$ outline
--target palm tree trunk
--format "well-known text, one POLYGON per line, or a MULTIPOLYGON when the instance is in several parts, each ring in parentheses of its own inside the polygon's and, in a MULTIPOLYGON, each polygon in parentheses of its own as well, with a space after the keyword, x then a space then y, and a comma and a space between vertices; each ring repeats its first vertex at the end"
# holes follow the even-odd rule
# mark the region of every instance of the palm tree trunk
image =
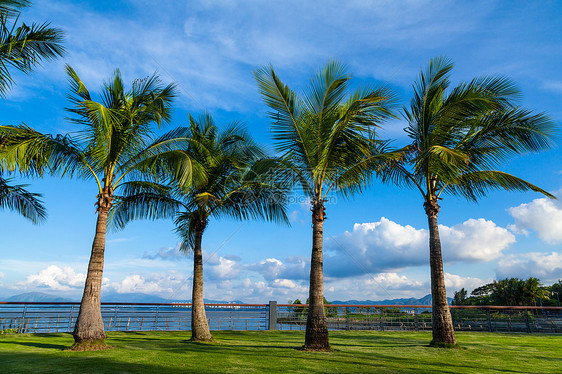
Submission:
POLYGON ((192 294, 192 317, 191 322, 192 334, 191 341, 211 341, 212 337, 206 316, 203 294, 203 270, 202 247, 202 236, 207 223, 203 221, 196 224, 194 236, 194 268, 192 294))
POLYGON ((439 206, 435 195, 431 200, 426 202, 424 205, 428 218, 429 232, 430 262, 432 303, 432 328, 433 336, 432 345, 440 346, 447 345, 455 345, 456 341, 452 319, 449 307, 447 300, 440 240, 438 228, 437 217, 439 210, 439 206))
POLYGON ((109 208, 100 204, 97 221, 96 230, 91 253, 83 295, 73 334, 75 342, 74 348, 79 349, 94 349, 101 348, 106 345, 102 342, 106 337, 101 312, 101 290, 103 273, 106 229, 108 212, 109 208), (98 347, 93 346, 89 347, 88 346, 95 342, 98 347))
POLYGON ((310 284, 309 291, 309 302, 304 349, 325 350, 330 349, 327 325, 324 309, 323 280, 323 233, 324 211, 323 201, 315 201, 312 208, 313 236, 313 243, 311 259, 310 284))

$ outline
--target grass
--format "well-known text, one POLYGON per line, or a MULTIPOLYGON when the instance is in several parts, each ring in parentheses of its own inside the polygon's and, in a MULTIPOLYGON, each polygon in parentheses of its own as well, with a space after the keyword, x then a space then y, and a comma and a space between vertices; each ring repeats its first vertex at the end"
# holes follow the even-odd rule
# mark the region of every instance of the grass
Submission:
POLYGON ((397 372, 482 373, 500 372, 505 373, 537 373, 560 372, 562 367, 562 335, 548 335, 477 333, 458 333, 457 337, 462 349, 436 349, 428 346, 432 334, 425 332, 377 332, 373 331, 331 332, 330 337, 333 351, 325 353, 298 351, 304 340, 303 332, 241 332, 222 331, 213 333, 216 342, 208 344, 188 342, 188 332, 110 332, 106 341, 114 349, 92 352, 71 352, 62 350, 71 346, 73 342, 71 334, 9 334, 0 336, 0 372, 11 373, 152 373, 267 373, 271 372, 342 373, 393 373, 397 372))

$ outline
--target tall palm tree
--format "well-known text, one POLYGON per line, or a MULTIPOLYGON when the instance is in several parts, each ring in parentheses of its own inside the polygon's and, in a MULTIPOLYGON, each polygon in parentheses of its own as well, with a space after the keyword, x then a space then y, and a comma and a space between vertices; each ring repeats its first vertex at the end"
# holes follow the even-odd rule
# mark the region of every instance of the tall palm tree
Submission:
POLYGON ((54 59, 62 56, 65 51, 62 45, 63 33, 61 29, 50 27, 49 23, 35 24, 28 25, 24 23, 18 24, 20 14, 22 9, 31 5, 29 0, 0 0, 0 98, 4 98, 13 82, 10 72, 10 66, 20 71, 28 73, 42 61, 54 59))
POLYGON ((95 342, 105 339, 100 303, 107 220, 117 189, 134 189, 143 179, 143 173, 155 172, 153 157, 165 144, 165 139, 158 139, 154 144, 151 134, 153 124, 159 126, 170 119, 172 101, 175 95, 175 88, 173 84, 163 86, 156 74, 148 78, 134 81, 130 90, 126 91, 120 73, 116 71, 111 81, 105 84, 101 102, 94 101, 86 87, 72 68, 67 65, 67 71, 70 78, 70 92, 69 97, 74 106, 68 110, 74 115, 72 122, 85 127, 74 140, 68 139, 64 144, 64 148, 67 152, 65 156, 54 160, 53 167, 64 172, 75 170, 85 176, 95 179, 98 189, 96 206, 98 214, 96 228, 83 296, 73 334, 77 349, 95 342))
POLYGON ((553 131, 553 123, 545 114, 533 114, 514 105, 520 93, 508 78, 497 76, 487 76, 474 79, 467 83, 462 83, 449 91, 449 79, 453 64, 443 56, 431 60, 414 85, 414 92, 409 109, 403 109, 408 124, 405 130, 412 142, 405 150, 405 163, 387 168, 386 180, 393 180, 397 183, 411 186, 419 190, 423 198, 423 205, 428 219, 432 302, 432 316, 433 344, 439 346, 455 345, 456 341, 446 295, 441 248, 437 219, 440 208, 439 202, 443 194, 452 194, 476 201, 490 190, 497 189, 526 191, 532 190, 553 198, 551 194, 528 182, 512 175, 494 169, 515 155, 550 148, 553 131))
MULTIPOLYGON (((25 23, 17 24, 22 8, 30 6, 30 2, 26 0, 0 0, 0 98, 4 98, 14 82, 10 72, 10 67, 28 73, 43 60, 49 60, 57 58, 64 54, 64 47, 62 46, 63 32, 57 28, 51 28, 48 23, 27 25, 25 23)), ((46 218, 46 211, 39 199, 39 194, 29 192, 25 189, 26 185, 9 185, 10 180, 0 177, 0 207, 16 211, 33 222, 38 223, 46 218)), ((29 165, 24 165, 19 158, 10 162, 6 162, 6 145, 7 141, 5 137, 12 133, 13 129, 4 133, 0 125, 0 173, 14 171, 15 167, 20 166, 20 171, 29 171, 29 165)))
POLYGON ((259 218, 287 223, 283 185, 277 182, 273 172, 276 165, 275 160, 265 159, 263 151, 239 125, 232 125, 222 132, 218 130, 211 116, 207 114, 196 121, 191 115, 189 127, 175 129, 173 137, 180 136, 189 140, 188 146, 184 150, 192 162, 193 176, 190 184, 186 186, 176 181, 166 190, 149 185, 118 200, 112 213, 112 222, 121 228, 130 220, 142 218, 156 219, 161 218, 174 218, 177 232, 181 238, 181 251, 193 251, 194 258, 192 297, 192 315, 191 324, 193 341, 208 341, 212 340, 205 312, 203 293, 203 271, 202 238, 211 218, 231 217, 242 220, 259 218))
POLYGON ((154 140, 152 134, 153 125, 159 126, 170 119, 172 101, 175 95, 174 84, 164 86, 156 75, 134 81, 130 90, 125 90, 124 83, 118 70, 109 82, 104 85, 100 101, 95 101, 72 67, 66 66, 70 84, 69 98, 73 106, 67 110, 72 114, 70 120, 83 128, 73 136, 47 136, 25 126, 14 126, 20 133, 19 145, 26 147, 25 152, 26 157, 40 158, 49 165, 52 173, 95 180, 98 192, 96 197, 97 215, 96 229, 81 303, 73 334, 75 341, 74 350, 105 348, 105 336, 100 304, 106 233, 108 213, 118 193, 137 189, 146 184, 155 183, 149 176, 157 177, 172 164, 179 165, 178 173, 189 175, 190 162, 173 151, 173 145, 177 140, 161 137, 154 140), (180 163, 179 158, 186 161, 180 163))
POLYGON ((323 304, 323 226, 325 218, 325 199, 332 192, 337 191, 343 195, 359 190, 369 180, 369 160, 378 159, 378 155, 373 154, 375 129, 380 122, 391 115, 390 109, 394 101, 394 94, 386 87, 364 87, 348 93, 348 84, 350 77, 345 67, 333 60, 317 73, 310 82, 307 92, 300 96, 281 81, 271 66, 258 69, 254 74, 260 93, 271 110, 272 128, 277 150, 285 161, 284 166, 293 171, 299 186, 311 202, 313 228, 308 313, 304 349, 329 350, 329 342, 326 319, 323 304))

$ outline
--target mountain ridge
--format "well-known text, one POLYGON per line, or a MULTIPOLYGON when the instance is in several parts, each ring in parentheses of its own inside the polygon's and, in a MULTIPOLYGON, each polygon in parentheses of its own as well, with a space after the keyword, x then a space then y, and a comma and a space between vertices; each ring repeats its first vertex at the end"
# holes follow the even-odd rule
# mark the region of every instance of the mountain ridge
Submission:
MULTIPOLYGON (((141 293, 122 293, 110 292, 112 293, 102 294, 102 302, 135 303, 190 303, 192 300, 167 299, 159 296, 141 293)), ((333 304, 350 305, 431 305, 433 297, 429 294, 421 298, 403 298, 380 300, 336 300, 332 301, 333 304)), ((40 292, 28 292, 9 297, 3 300, 9 302, 77 302, 80 301, 40 292)), ((246 302, 239 300, 228 301, 209 299, 204 299, 205 303, 224 303, 245 304, 246 302)), ((452 298, 447 298, 450 305, 452 298)))
MULTIPOLYGON (((332 301, 332 304, 353 305, 427 305, 431 306, 432 302, 432 298, 431 293, 421 298, 403 298, 380 300, 375 301, 371 300, 349 300, 345 301, 337 300, 332 301)), ((449 305, 451 304, 452 298, 448 297, 447 300, 449 305)))
MULTIPOLYGON (((159 296, 141 293, 123 293, 109 292, 111 293, 102 294, 102 302, 131 303, 190 303, 192 300, 169 299, 163 298, 159 296)), ((13 302, 79 302, 79 299, 71 299, 41 292, 29 292, 15 295, 0 300, 0 301, 13 302)), ((244 304, 244 302, 239 300, 229 301, 208 299, 204 299, 205 303, 227 303, 244 304)))

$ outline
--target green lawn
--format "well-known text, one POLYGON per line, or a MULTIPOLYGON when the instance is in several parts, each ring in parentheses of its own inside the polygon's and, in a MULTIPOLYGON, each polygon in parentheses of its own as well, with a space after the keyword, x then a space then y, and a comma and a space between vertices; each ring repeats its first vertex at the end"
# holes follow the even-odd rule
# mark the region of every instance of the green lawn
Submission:
POLYGON ((0 335, 0 373, 132 373, 136 372, 175 373, 197 372, 206 373, 233 373, 304 372, 308 373, 399 372, 486 373, 492 372, 529 373, 562 372, 562 336, 549 335, 476 333, 458 333, 457 338, 463 349, 439 349, 427 347, 432 334, 424 332, 330 332, 333 352, 324 353, 300 351, 296 349, 304 342, 303 332, 237 332, 223 331, 214 333, 217 342, 212 344, 191 343, 187 341, 188 332, 149 332, 109 333, 108 343, 115 349, 95 352, 70 352, 61 350, 70 346, 73 340, 70 334, 13 335, 0 335))

